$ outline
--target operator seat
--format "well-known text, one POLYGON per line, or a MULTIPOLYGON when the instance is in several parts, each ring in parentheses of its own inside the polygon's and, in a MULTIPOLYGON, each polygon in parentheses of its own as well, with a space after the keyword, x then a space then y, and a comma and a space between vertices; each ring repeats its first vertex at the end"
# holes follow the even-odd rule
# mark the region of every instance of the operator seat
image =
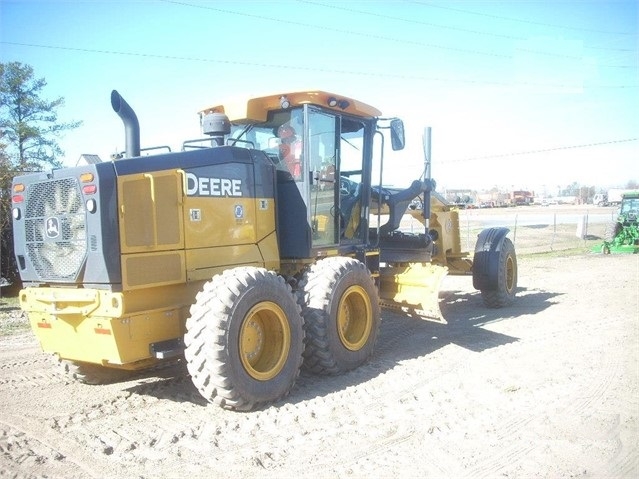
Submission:
POLYGON ((358 184, 354 192, 349 191, 347 194, 340 194, 340 220, 342 236, 348 239, 353 239, 356 235, 360 224, 361 202, 361 184, 358 184))
POLYGON ((361 206, 361 200, 360 196, 350 196, 342 201, 340 212, 343 236, 348 239, 354 238, 357 234, 360 222, 361 206))

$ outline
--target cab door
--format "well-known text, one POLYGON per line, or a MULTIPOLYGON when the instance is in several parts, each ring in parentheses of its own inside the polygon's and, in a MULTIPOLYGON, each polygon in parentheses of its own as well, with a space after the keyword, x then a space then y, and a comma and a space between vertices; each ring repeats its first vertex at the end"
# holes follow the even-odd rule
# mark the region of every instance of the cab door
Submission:
POLYGON ((308 172, 307 192, 308 220, 312 230, 312 242, 313 248, 323 248, 337 245, 339 241, 340 222, 339 211, 339 184, 338 165, 339 151, 338 128, 339 118, 307 105, 306 114, 306 123, 305 156, 308 160, 305 165, 308 172))
POLYGON ((334 115, 309 106, 306 111, 307 134, 305 156, 308 160, 305 165, 309 172, 309 185, 305 185, 307 193, 305 197, 309 213, 309 220, 313 233, 313 247, 324 247, 342 244, 360 244, 366 240, 368 224, 368 210, 367 205, 370 195, 371 162, 365 160, 371 156, 370 140, 372 126, 359 118, 342 115, 334 115))

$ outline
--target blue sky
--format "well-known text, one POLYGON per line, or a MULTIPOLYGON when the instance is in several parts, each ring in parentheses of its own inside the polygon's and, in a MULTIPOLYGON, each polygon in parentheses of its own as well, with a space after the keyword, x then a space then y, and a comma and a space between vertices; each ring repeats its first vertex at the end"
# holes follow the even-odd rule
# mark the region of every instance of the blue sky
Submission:
POLYGON ((83 152, 98 154, 104 159, 125 147, 122 123, 110 107, 110 91, 116 88, 134 109, 140 119, 142 147, 166 144, 178 150, 183 140, 200 137, 198 110, 232 98, 305 89, 320 89, 353 97, 379 108, 386 115, 405 119, 408 147, 400 156, 387 159, 386 183, 406 186, 423 171, 421 136, 425 126, 432 127, 433 175, 442 188, 490 188, 494 186, 553 191, 574 182, 588 186, 624 186, 630 180, 639 181, 639 9, 637 1, 452 1, 197 1, 4 1, 0 1, 0 62, 19 61, 33 66, 36 76, 47 79, 46 98, 65 97, 62 120, 83 120, 83 127, 66 134, 60 142, 71 166, 83 152))

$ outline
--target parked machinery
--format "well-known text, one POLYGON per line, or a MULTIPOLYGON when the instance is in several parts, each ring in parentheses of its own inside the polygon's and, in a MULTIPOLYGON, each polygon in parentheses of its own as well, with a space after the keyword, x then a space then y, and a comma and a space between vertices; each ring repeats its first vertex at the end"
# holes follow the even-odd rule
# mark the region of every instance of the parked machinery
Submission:
POLYGON ((639 225, 638 221, 639 207, 639 191, 624 192, 621 196, 621 204, 618 215, 616 220, 608 226, 604 243, 594 247, 594 251, 600 251, 605 254, 616 253, 635 253, 639 252, 639 225))
POLYGON ((130 107, 115 90, 110 101, 126 127, 126 152, 123 159, 105 162, 89 156, 85 165, 16 177, 13 183, 13 223, 16 256, 23 285, 19 299, 44 350, 56 354, 65 368, 79 380, 98 384, 184 355, 194 384, 206 399, 229 409, 249 410, 287 395, 303 366, 316 373, 333 374, 356 368, 371 356, 379 331, 380 305, 436 315, 439 284, 445 273, 470 275, 489 307, 502 307, 513 301, 517 283, 517 260, 505 228, 490 228, 480 233, 473 258, 460 247, 458 214, 436 192, 429 174, 403 191, 383 187, 385 152, 404 148, 403 121, 383 118, 377 109, 354 99, 315 90, 251 98, 244 103, 213 106, 201 111, 201 122, 207 141, 187 141, 183 151, 141 157, 138 120, 130 107), (422 233, 412 234, 400 230, 406 211, 425 225, 422 233), (410 210, 408 205, 420 195, 424 209, 410 210))

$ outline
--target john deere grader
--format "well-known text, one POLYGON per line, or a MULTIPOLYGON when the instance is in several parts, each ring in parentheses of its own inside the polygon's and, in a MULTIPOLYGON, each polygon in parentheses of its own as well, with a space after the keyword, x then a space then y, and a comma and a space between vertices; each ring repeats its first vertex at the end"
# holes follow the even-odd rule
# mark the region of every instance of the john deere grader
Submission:
POLYGON ((358 367, 372 355, 380 326, 381 305, 421 314, 439 314, 437 295, 444 274, 470 275, 488 307, 501 307, 513 302, 517 283, 517 260, 505 228, 489 228, 479 235, 473 257, 460 249, 458 214, 434 190, 427 153, 426 174, 403 191, 383 187, 384 166, 401 167, 384 158, 387 149, 400 150, 405 144, 403 122, 396 118, 382 118, 379 110, 354 99, 316 90, 252 98, 243 103, 208 107, 199 114, 205 140, 188 140, 181 151, 141 156, 139 122, 131 108, 115 90, 110 103, 125 125, 126 152, 107 162, 88 154, 78 166, 16 177, 11 188, 16 259, 24 286, 19 300, 44 351, 56 354, 64 368, 79 381, 96 384, 117 380, 126 374, 184 358, 195 386, 208 401, 229 409, 250 410, 288 395, 302 366, 315 373, 336 374, 358 367), (407 212, 425 226, 420 233, 406 233, 399 227, 407 212), (408 208, 420 196, 423 209, 408 208))

